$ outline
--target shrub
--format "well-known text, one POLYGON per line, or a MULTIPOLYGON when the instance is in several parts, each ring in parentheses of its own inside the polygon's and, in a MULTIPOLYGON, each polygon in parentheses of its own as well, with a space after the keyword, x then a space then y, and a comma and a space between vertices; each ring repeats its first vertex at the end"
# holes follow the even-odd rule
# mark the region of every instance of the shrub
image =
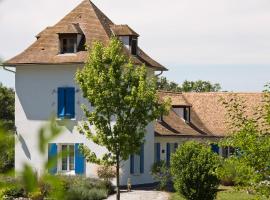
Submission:
POLYGON ((224 159, 221 164, 218 168, 217 170, 217 174, 221 182, 222 183, 220 184, 234 186, 232 185, 243 186, 247 186, 251 185, 252 182, 257 182, 258 178, 259 179, 258 175, 253 168, 249 166, 243 161, 236 157, 229 157, 231 158, 224 159))
POLYGON ((94 188, 90 189, 86 187, 82 186, 75 186, 71 188, 67 191, 66 200, 75 200, 73 199, 80 200, 101 200, 106 198, 107 196, 107 191, 104 189, 100 189, 94 188))
POLYGON ((237 174, 236 164, 235 160, 228 158, 223 160, 221 166, 217 169, 217 173, 222 185, 229 186, 234 186, 236 184, 236 180, 237 174))
POLYGON ((67 200, 70 200, 75 198, 73 197, 77 197, 74 199, 82 200, 98 200, 106 198, 108 195, 113 193, 114 189, 111 183, 109 182, 96 179, 82 177, 80 176, 74 176, 69 177, 62 176, 58 177, 63 181, 63 184, 67 195, 66 196, 67 200))
POLYGON ((110 166, 100 166, 97 171, 98 176, 99 178, 104 180, 105 181, 109 182, 110 181, 114 178, 116 177, 116 172, 114 168, 110 166))
POLYGON ((162 190, 166 190, 171 179, 170 171, 165 161, 162 160, 162 161, 154 163, 152 166, 151 170, 151 174, 154 178, 156 180, 159 182, 159 189, 162 190))
POLYGON ((11 200, 15 198, 24 197, 26 196, 23 187, 17 186, 14 186, 7 188, 2 191, 2 195, 4 199, 9 200, 11 200))
POLYGON ((211 151, 210 148, 204 145, 197 142, 186 142, 172 155, 171 162, 171 171, 176 191, 183 195, 186 199, 191 200, 210 200, 215 199, 219 182, 217 175, 216 176, 215 171, 219 163, 218 156, 211 151))
POLYGON ((270 199, 270 181, 266 180, 264 181, 259 182, 261 183, 256 184, 255 189, 256 192, 262 196, 267 197, 265 198, 270 199))

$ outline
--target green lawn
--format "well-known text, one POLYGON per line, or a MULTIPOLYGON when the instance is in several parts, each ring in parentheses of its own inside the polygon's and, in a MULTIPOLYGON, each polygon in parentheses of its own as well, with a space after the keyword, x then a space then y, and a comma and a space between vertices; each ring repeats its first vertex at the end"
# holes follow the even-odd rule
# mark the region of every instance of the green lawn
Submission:
MULTIPOLYGON (((231 187, 227 187, 221 186, 220 189, 222 191, 219 191, 217 196, 217 200, 250 200, 255 199, 255 196, 253 195, 247 194, 247 192, 245 191, 237 191, 235 190, 231 187)), ((180 196, 176 193, 172 193, 171 198, 171 200, 186 200, 180 196)))

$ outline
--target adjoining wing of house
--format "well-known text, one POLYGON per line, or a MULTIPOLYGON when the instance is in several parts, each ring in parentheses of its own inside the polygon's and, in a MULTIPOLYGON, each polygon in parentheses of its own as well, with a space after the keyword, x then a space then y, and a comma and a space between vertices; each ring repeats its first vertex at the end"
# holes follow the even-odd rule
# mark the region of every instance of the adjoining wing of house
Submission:
MULTIPOLYGON (((15 83, 16 94, 15 99, 15 122, 17 130, 18 141, 15 147, 15 171, 22 171, 25 162, 29 164, 39 173, 43 173, 43 163, 49 158, 64 150, 69 150, 70 154, 67 158, 59 159, 56 166, 49 172, 54 174, 81 175, 92 177, 97 177, 97 170, 98 166, 92 163, 87 163, 78 150, 79 144, 85 144, 100 157, 107 150, 95 144, 77 132, 76 125, 84 117, 79 105, 84 104, 91 106, 82 96, 79 88, 74 82, 74 75, 77 69, 83 66, 87 57, 87 52, 84 47, 85 43, 90 46, 97 40, 107 44, 111 36, 118 36, 125 47, 125 52, 135 64, 144 64, 148 67, 149 75, 153 74, 157 71, 166 71, 167 69, 149 56, 138 46, 139 35, 127 25, 116 25, 89 0, 85 0, 55 25, 45 29, 36 36, 37 40, 33 44, 20 54, 5 62, 4 66, 16 68, 15 83), (65 129, 62 134, 48 145, 48 156, 41 155, 38 150, 38 132, 40 128, 52 114, 56 114, 58 118, 57 123, 65 129)), ((224 111, 218 104, 217 97, 228 95, 224 93, 212 93, 196 94, 159 92, 161 98, 168 97, 172 98, 172 109, 168 116, 162 116, 160 120, 149 124, 146 129, 145 143, 139 155, 133 155, 122 164, 120 185, 125 185, 130 177, 133 185, 153 183, 154 181, 149 172, 154 161, 162 159, 169 161, 171 153, 184 141, 189 139, 210 140, 216 140, 226 135, 227 130, 224 124, 224 111)), ((238 94, 247 98, 253 105, 260 100, 261 94, 238 94)))
POLYGON ((160 156, 156 150, 161 148, 164 152, 162 156, 162 159, 169 161, 170 157, 170 153, 175 151, 175 147, 187 140, 195 140, 208 142, 212 143, 212 150, 225 157, 229 155, 231 150, 229 147, 223 148, 219 148, 215 143, 219 140, 227 136, 231 133, 229 126, 230 121, 227 116, 227 111, 222 103, 221 99, 228 101, 233 98, 237 97, 245 101, 246 105, 246 115, 250 116, 255 113, 258 106, 262 105, 263 93, 242 93, 220 92, 192 93, 180 93, 160 91, 159 94, 160 100, 170 98, 172 103, 172 108, 167 116, 162 116, 155 124, 155 160, 159 160, 160 156))

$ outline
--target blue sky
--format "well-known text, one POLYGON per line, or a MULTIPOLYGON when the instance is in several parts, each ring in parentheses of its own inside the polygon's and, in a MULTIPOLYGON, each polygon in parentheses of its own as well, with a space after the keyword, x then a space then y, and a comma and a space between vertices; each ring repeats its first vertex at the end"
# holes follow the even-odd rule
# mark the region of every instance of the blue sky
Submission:
MULTIPOLYGON (((129 24, 134 30, 140 34, 139 45, 154 58, 170 70, 163 74, 170 80, 180 83, 185 80, 207 80, 220 83, 223 90, 232 91, 261 91, 265 83, 270 81, 270 0, 206 0, 202 1, 194 0, 172 0, 168 1, 158 0, 136 0, 136 4, 130 0, 92 0, 95 4, 117 24, 129 24)), ((69 0, 67 5, 66 0, 0 0, 0 58, 7 59, 21 52, 35 40, 34 36, 46 27, 53 25, 78 4, 82 0, 69 0)), ((0 70, 0 81, 9 86, 14 87, 14 75, 0 70)))

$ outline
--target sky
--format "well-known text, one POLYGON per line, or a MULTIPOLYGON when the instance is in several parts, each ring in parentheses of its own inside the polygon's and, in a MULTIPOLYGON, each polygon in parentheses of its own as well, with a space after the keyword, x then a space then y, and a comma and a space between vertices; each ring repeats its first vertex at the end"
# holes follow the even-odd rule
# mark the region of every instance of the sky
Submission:
MULTIPOLYGON (((115 24, 127 24, 140 34, 139 45, 153 58, 169 69, 164 75, 170 80, 181 84, 185 80, 208 80, 214 83, 220 83, 224 91, 253 92, 262 91, 265 84, 270 81, 270 0, 166 0, 138 0, 134 1, 128 0, 92 0, 115 24)), ((36 40, 35 35, 48 26, 52 26, 82 1, 79 0, 0 0, 0 58, 5 60, 18 54, 36 40)), ((14 87, 14 75, 0 70, 0 82, 7 86, 14 87)))

